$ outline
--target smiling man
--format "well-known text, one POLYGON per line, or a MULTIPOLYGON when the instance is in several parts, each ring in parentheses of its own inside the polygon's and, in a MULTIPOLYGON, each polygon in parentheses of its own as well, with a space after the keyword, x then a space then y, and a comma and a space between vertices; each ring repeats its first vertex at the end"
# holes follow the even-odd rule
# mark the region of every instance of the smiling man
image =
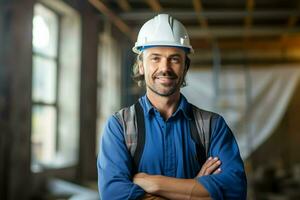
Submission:
POLYGON ((180 88, 185 86, 185 77, 190 64, 188 54, 193 52, 188 35, 183 25, 177 20, 166 14, 160 14, 144 24, 139 33, 138 38, 133 50, 137 54, 137 60, 133 68, 134 78, 140 86, 146 86, 146 93, 135 105, 121 110, 109 118, 103 133, 98 160, 99 191, 102 200, 127 199, 172 199, 176 200, 191 199, 231 199, 241 200, 246 199, 246 178, 243 164, 235 138, 224 120, 220 115, 199 109, 188 102, 180 92, 180 88))

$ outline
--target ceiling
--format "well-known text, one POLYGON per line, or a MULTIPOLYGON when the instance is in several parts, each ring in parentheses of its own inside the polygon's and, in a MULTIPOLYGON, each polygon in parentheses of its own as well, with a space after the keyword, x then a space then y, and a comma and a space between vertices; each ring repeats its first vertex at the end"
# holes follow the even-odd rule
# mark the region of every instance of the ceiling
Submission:
POLYGON ((300 62, 300 0, 209 0, 120 0, 88 0, 97 10, 101 16, 105 16, 109 19, 126 35, 134 41, 138 31, 144 22, 151 18, 158 13, 168 13, 182 22, 186 27, 190 36, 192 45, 195 49, 195 53, 192 57, 192 61, 198 65, 208 65, 212 63, 218 53, 223 64, 238 64, 243 62, 258 64, 270 64, 286 62, 300 62))

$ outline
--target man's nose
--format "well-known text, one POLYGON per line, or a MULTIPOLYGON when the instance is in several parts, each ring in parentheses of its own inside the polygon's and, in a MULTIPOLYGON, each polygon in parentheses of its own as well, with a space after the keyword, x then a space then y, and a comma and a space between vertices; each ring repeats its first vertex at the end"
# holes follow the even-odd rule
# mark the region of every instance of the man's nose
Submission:
POLYGON ((169 59, 167 58, 163 58, 160 63, 160 70, 163 71, 168 71, 171 67, 171 63, 169 59))

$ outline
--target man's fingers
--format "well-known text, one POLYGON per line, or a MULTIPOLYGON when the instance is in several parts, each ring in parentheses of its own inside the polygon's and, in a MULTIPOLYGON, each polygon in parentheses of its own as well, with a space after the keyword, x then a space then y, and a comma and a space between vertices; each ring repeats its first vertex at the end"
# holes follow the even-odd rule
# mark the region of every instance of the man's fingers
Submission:
POLYGON ((133 178, 133 181, 134 183, 139 185, 139 184, 143 179, 144 178, 148 175, 145 173, 137 173, 139 174, 135 174, 133 178))
POLYGON ((197 176, 197 177, 205 175, 208 175, 213 173, 218 169, 221 164, 221 162, 216 156, 215 158, 209 157, 205 163, 203 165, 200 171, 197 176))
POLYGON ((221 172, 221 168, 219 168, 212 173, 214 174, 219 174, 221 172))
POLYGON ((207 167, 208 164, 210 167, 210 162, 213 161, 212 157, 209 157, 203 165, 200 170, 200 171, 197 176, 203 176, 207 167))
POLYGON ((134 178, 143 178, 148 174, 144 173, 140 172, 142 173, 138 173, 134 175, 134 178))
POLYGON ((215 158, 210 157, 204 164, 202 167, 204 175, 206 171, 206 170, 211 167, 215 165, 219 160, 216 156, 215 158))
POLYGON ((215 158, 210 157, 204 164, 203 166, 206 168, 207 168, 211 166, 216 162, 219 160, 216 156, 215 158))
POLYGON ((208 175, 213 173, 214 171, 218 169, 221 164, 221 161, 220 160, 216 160, 216 161, 212 163, 209 167, 207 167, 204 173, 204 175, 208 175))

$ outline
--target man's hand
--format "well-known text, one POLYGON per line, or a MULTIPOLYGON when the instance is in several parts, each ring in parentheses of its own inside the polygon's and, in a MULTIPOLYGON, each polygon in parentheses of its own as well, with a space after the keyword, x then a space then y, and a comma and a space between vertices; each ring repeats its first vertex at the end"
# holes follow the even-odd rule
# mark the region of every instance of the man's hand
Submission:
POLYGON ((133 182, 141 187, 148 193, 152 193, 156 191, 158 189, 155 181, 157 176, 153 175, 149 175, 145 173, 137 173, 133 178, 133 182))
POLYGON ((156 187, 155 182, 156 176, 149 175, 145 173, 139 173, 135 175, 133 179, 133 182, 143 188, 147 193, 143 196, 142 200, 166 200, 165 198, 151 194, 149 193, 153 193, 157 189, 157 185, 156 187))
POLYGON ((217 174, 221 172, 221 167, 220 169, 221 162, 216 156, 215 158, 209 157, 203 165, 201 169, 197 175, 196 178, 199 177, 212 174, 217 174))

